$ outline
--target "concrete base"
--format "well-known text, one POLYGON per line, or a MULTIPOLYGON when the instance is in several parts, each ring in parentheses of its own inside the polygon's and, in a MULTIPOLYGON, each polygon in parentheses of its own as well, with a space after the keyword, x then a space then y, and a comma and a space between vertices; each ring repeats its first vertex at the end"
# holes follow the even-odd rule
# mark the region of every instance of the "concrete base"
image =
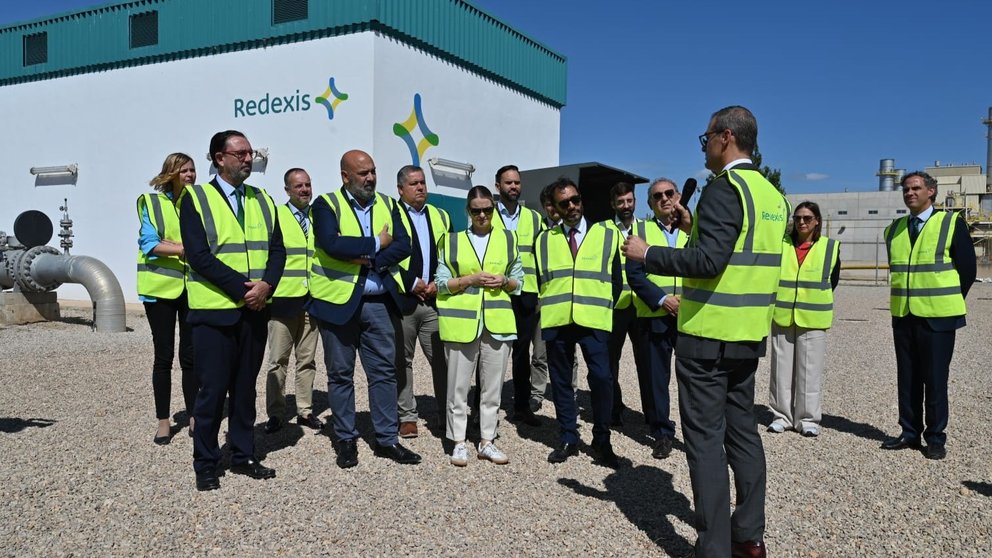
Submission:
POLYGON ((14 325, 56 320, 60 320, 60 309, 57 299, 57 293, 53 291, 42 293, 7 292, 0 292, 0 325, 14 325))

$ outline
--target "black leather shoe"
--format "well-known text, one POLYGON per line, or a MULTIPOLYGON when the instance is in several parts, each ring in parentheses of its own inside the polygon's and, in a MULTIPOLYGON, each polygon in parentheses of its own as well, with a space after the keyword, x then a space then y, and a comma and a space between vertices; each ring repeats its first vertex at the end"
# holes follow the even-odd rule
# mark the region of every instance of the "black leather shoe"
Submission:
POLYGON ((621 460, 614 452, 609 442, 594 443, 590 447, 591 453, 594 458, 594 463, 615 469, 621 467, 621 460))
POLYGON ((766 547, 762 541, 747 541, 745 542, 732 542, 731 546, 732 558, 766 558, 766 547))
POLYGON ((422 460, 421 456, 417 454, 397 443, 393 445, 383 446, 376 444, 374 447, 374 455, 380 457, 384 457, 401 464, 419 464, 422 460))
POLYGON ((219 478, 214 470, 210 470, 203 473, 196 473, 196 489, 199 491, 208 491, 215 490, 220 488, 219 478))
POLYGON ((276 477, 276 470, 263 466, 258 460, 250 459, 244 463, 232 464, 230 471, 235 474, 245 475, 255 479, 263 480, 276 477))
POLYGON ((573 443, 563 443, 548 455, 548 462, 553 463, 563 463, 570 457, 578 454, 578 445, 573 443))
POLYGON ((944 444, 928 444, 923 451, 924 455, 927 459, 934 460, 943 460, 946 456, 946 450, 944 444))
POLYGON ((529 426, 540 426, 541 423, 538 417, 528 408, 524 409, 519 409, 515 410, 513 420, 516 422, 525 424, 529 426))
POLYGON ((887 440, 880 445, 881 449, 888 450, 899 450, 909 448, 920 450, 922 448, 921 441, 917 438, 911 438, 905 435, 901 435, 898 437, 887 440))
POLYGON ((337 442, 337 451, 336 464, 342 469, 354 467, 358 464, 358 451, 356 441, 354 439, 337 442))
POLYGON ((267 434, 271 434, 276 432, 280 430, 283 425, 283 421, 278 417, 270 417, 266 423, 264 427, 264 432, 267 434))
POLYGON ((171 436, 167 435, 168 436, 156 436, 152 439, 155 444, 160 446, 169 445, 171 441, 171 436))
POLYGON ((298 425, 306 427, 315 430, 319 430, 323 428, 323 422, 311 413, 304 417, 299 415, 295 418, 298 425))
POLYGON ((672 437, 662 436, 655 442, 652 453, 652 457, 656 459, 664 459, 670 456, 672 449, 673 441, 672 437))
POLYGON ((543 402, 540 398, 535 397, 530 399, 529 404, 529 408, 532 413, 536 413, 542 408, 543 402))

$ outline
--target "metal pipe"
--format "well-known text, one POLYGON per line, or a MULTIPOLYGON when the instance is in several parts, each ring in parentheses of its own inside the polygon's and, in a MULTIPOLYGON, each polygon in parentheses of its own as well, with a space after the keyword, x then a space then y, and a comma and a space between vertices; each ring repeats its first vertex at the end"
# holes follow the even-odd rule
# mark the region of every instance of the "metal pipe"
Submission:
POLYGON ((94 327, 98 332, 122 332, 126 331, 124 297, 119 283, 111 269, 98 259, 87 256, 70 256, 49 254, 38 254, 31 265, 31 274, 41 283, 78 283, 85 287, 93 303, 94 309, 94 327))

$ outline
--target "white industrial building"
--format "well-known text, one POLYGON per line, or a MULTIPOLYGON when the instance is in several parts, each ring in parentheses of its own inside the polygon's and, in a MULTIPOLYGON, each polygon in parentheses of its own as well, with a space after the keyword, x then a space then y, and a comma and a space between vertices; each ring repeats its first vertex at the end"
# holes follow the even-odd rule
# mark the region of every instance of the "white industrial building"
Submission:
MULTIPOLYGON (((9 232, 19 213, 32 208, 46 213, 58 227, 63 199, 67 199, 75 235, 72 253, 96 257, 113 269, 128 300, 134 302, 138 223, 134 204, 169 152, 181 151, 193 156, 201 183, 211 176, 206 152, 211 134, 228 128, 243 131, 259 154, 249 183, 266 188, 278 204, 286 200, 281 178, 288 167, 308 169, 317 194, 340 188, 339 159, 347 149, 364 149, 376 159, 380 191, 395 196, 395 173, 402 165, 415 163, 425 167, 433 202, 445 206, 463 224, 464 192, 472 183, 492 184, 495 169, 510 162, 526 169, 558 166, 560 108, 565 104, 565 58, 463 0, 344 0, 313 2, 299 0, 142 0, 121 2, 0 28, 0 115, 6 138, 0 153, 0 230, 9 232)), ((63 285, 60 298, 87 299, 80 285, 63 285)))

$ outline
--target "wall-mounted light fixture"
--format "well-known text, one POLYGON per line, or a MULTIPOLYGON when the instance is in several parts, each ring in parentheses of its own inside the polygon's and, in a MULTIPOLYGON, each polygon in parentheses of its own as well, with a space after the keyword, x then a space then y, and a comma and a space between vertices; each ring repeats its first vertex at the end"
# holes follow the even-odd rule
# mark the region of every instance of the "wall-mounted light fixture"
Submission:
POLYGON ((30 174, 40 177, 54 177, 62 175, 70 175, 74 177, 78 176, 78 165, 74 163, 75 164, 57 166, 37 167, 30 168, 30 174))
POLYGON ((473 164, 449 160, 441 158, 432 158, 428 160, 429 165, 434 169, 441 171, 449 171, 454 170, 463 172, 470 178, 476 169, 473 164))

